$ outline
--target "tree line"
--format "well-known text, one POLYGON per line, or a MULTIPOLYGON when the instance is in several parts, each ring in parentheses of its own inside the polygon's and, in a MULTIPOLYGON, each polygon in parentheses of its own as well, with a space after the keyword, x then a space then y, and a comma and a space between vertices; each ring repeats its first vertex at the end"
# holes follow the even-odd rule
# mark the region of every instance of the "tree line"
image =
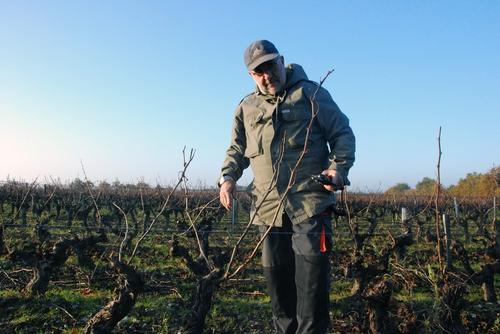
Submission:
MULTIPOLYGON (((441 192, 450 196, 465 197, 494 197, 500 195, 500 189, 499 185, 500 181, 500 167, 495 167, 485 173, 479 173, 475 172, 469 173, 463 178, 460 179, 457 184, 446 187, 441 186, 441 192)), ((385 194, 392 195, 422 195, 429 196, 435 193, 436 189, 436 180, 429 177, 424 177, 421 181, 416 184, 415 188, 411 188, 407 183, 398 183, 385 191, 385 194)))

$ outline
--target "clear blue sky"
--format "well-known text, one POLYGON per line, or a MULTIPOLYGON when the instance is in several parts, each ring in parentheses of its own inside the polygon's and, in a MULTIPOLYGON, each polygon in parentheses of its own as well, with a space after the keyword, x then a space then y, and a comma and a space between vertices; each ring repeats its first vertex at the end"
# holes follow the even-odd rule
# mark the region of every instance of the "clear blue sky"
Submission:
MULTIPOLYGON (((399 182, 406 182, 413 186, 425 176, 436 176, 438 127, 442 125, 442 180, 445 185, 453 184, 470 172, 485 172, 500 163, 500 1, 185 1, 0 1, 0 180, 14 178, 29 181, 38 176, 41 181, 59 177, 63 182, 83 175, 79 161, 83 162, 90 180, 133 182, 143 178, 146 182, 168 184, 174 180, 182 166, 182 147, 196 148, 196 157, 188 173, 192 183, 215 184, 229 142, 233 111, 241 98, 255 88, 242 61, 243 50, 254 40, 264 38, 273 41, 288 62, 300 63, 311 79, 318 81, 332 67, 335 71, 324 84, 350 121, 357 138, 357 161, 349 174, 355 190, 382 190, 399 182)), ((245 173, 242 184, 251 180, 251 173, 245 173)))

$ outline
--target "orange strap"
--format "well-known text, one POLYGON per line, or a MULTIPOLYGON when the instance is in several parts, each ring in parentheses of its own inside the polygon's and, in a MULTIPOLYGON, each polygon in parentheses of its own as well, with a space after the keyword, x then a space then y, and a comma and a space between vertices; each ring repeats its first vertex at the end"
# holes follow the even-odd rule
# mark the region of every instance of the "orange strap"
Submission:
POLYGON ((325 253, 327 252, 326 241, 326 236, 325 227, 323 224, 322 229, 322 230, 320 234, 320 251, 321 253, 325 253))

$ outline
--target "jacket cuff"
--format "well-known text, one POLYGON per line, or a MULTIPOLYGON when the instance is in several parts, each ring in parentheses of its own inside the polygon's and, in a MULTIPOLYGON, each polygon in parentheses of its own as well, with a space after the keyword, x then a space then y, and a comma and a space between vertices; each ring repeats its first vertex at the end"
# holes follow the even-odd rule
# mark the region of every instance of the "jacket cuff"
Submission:
POLYGON ((220 188, 223 183, 227 181, 231 181, 235 182, 234 181, 233 177, 232 177, 228 175, 222 175, 219 180, 217 184, 219 188, 220 188))
POLYGON ((334 170, 335 170, 341 175, 343 183, 344 186, 348 186, 351 184, 347 176, 348 176, 348 172, 343 168, 338 165, 334 164, 329 167, 329 169, 334 170))

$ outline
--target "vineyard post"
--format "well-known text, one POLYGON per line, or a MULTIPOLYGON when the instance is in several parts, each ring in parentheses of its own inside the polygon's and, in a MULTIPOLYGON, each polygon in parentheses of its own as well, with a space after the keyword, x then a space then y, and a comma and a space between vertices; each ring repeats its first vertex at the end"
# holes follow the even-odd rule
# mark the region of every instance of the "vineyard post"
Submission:
POLYGON ((4 228, 3 219, 3 215, 1 215, 0 216, 2 216, 2 223, 0 223, 0 254, 4 254, 8 252, 5 245, 4 236, 4 228))
POLYGON ((406 233, 411 233, 412 228, 410 222, 410 214, 407 208, 405 207, 401 207, 401 227, 405 232, 406 233))
POLYGON ((453 198, 454 202, 454 205, 455 215, 457 223, 462 225, 464 230, 465 243, 468 244, 470 241, 470 237, 468 227, 468 223, 466 220, 462 221, 461 220, 460 214, 459 207, 456 197, 453 198))
POLYGON ((496 196, 494 196, 493 199, 493 222, 497 245, 500 244, 500 221, 497 220, 496 215, 496 196))
POLYGON ((445 236, 446 248, 446 268, 447 270, 451 269, 452 264, 451 247, 451 237, 452 239, 451 232, 451 227, 449 219, 447 215, 443 213, 443 224, 445 236))
POLYGON ((493 201, 493 220, 496 224, 497 219, 496 218, 496 196, 494 196, 493 201))
POLYGON ((495 223, 495 227, 494 225, 496 236, 496 243, 499 244, 500 244, 500 221, 496 220, 495 223))
POLYGON ((459 212, 458 203, 456 197, 453 198, 454 204, 455 215, 457 220, 458 221, 460 217, 459 212))
POLYGON ((406 207, 402 207, 401 210, 401 223, 404 225, 408 219, 407 207, 406 209, 406 207))

